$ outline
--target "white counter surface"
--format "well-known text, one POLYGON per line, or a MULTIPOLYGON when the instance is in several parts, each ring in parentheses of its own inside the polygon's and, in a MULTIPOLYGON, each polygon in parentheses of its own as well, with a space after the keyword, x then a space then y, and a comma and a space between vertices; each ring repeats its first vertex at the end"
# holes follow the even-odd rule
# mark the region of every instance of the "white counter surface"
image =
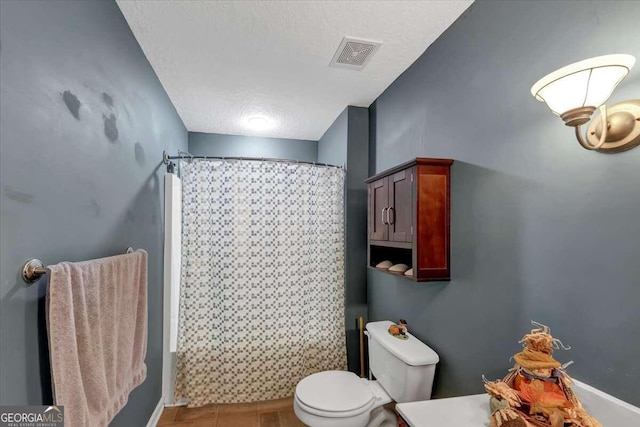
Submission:
POLYGON ((489 398, 487 394, 479 394, 452 398, 438 399, 426 401, 397 404, 396 409, 397 411, 411 427, 434 427, 438 426, 457 427, 482 427, 489 426, 489 398))
MULTIPOLYGON (((489 397, 486 393, 466 396, 417 402, 397 404, 396 409, 399 413, 411 427, 489 427, 489 397)), ((633 427, 640 426, 640 409, 580 382, 576 381, 573 388, 587 411, 599 421, 605 427, 633 427)))

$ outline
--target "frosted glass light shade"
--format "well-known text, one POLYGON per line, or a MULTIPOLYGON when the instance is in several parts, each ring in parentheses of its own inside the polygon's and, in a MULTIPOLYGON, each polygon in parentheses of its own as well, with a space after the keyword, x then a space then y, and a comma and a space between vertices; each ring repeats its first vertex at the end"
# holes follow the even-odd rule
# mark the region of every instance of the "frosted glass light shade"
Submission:
POLYGON ((263 116, 254 116, 244 119, 244 126, 253 131, 260 132, 268 130, 274 128, 274 122, 268 118, 263 116))
POLYGON ((545 103, 556 115, 560 115, 570 110, 582 107, 592 107, 597 108, 606 102, 615 88, 629 72, 635 62, 635 57, 625 54, 615 54, 596 57, 574 63, 559 69, 547 75, 534 84, 531 89, 532 95, 538 100, 545 103))

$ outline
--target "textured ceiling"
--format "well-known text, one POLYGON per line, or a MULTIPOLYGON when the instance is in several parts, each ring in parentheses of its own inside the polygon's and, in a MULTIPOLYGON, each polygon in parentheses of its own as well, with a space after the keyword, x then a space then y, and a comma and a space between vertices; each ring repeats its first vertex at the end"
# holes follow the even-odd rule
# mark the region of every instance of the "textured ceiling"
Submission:
POLYGON ((257 134, 275 137, 318 140, 347 105, 368 106, 405 70, 416 60, 437 37, 470 5, 472 1, 247 1, 140 1, 118 0, 118 4, 143 50, 189 131, 247 135, 257 134), (356 71, 329 67, 329 63, 344 36, 384 42, 363 71, 356 71), (250 132, 243 124, 248 116, 263 115, 272 119, 275 125, 270 131, 250 132))

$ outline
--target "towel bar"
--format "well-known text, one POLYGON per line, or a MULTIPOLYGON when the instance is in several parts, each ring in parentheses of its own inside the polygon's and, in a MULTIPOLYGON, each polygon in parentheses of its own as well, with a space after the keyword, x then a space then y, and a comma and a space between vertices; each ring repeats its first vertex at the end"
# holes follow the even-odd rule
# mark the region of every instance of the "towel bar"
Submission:
MULTIPOLYGON (((33 258, 27 261, 22 267, 21 276, 24 281, 29 284, 33 283, 39 280, 41 276, 49 272, 42 262, 38 259, 33 258)), ((134 251, 132 247, 128 247, 126 251, 127 254, 131 253, 134 251)))

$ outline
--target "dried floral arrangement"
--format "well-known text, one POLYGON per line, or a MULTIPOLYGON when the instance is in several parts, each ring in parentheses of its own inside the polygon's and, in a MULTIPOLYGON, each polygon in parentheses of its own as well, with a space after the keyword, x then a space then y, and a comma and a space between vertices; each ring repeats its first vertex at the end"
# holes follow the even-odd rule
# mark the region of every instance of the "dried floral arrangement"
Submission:
POLYGON ((561 341, 551 336, 549 327, 535 322, 531 322, 536 327, 522 338, 523 350, 512 357, 516 363, 502 380, 492 381, 485 380, 485 389, 490 396, 490 427, 602 427, 599 422, 588 414, 571 388, 572 380, 563 369, 573 362, 562 365, 552 357, 554 349, 571 349, 563 345, 561 341))

